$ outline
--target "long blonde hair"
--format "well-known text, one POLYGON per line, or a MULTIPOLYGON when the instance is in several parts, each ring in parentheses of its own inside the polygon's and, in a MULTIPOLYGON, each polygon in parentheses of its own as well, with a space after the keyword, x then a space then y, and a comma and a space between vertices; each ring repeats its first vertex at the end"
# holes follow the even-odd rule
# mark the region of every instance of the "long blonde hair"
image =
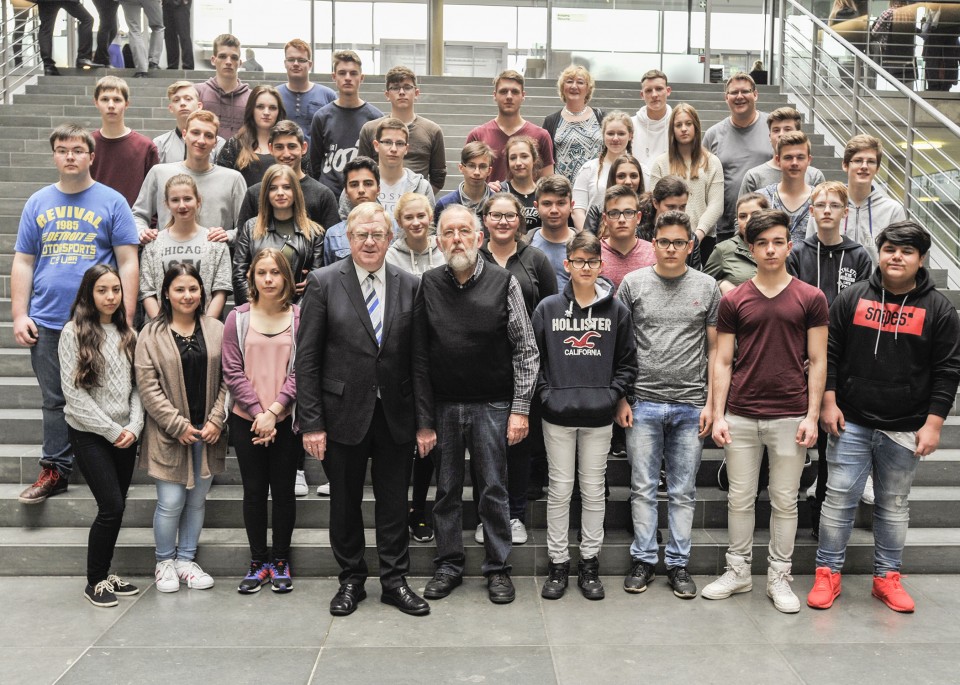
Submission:
POLYGON ((267 233, 274 215, 273 208, 269 200, 269 187, 278 178, 288 180, 291 184, 293 195, 293 220, 295 225, 308 240, 312 240, 315 235, 324 229, 311 220, 306 213, 305 202, 301 187, 300 182, 292 168, 279 164, 274 164, 267 169, 262 180, 259 199, 259 210, 251 237, 258 240, 263 238, 267 233))
POLYGON ((668 157, 670 174, 691 180, 698 179, 700 170, 707 170, 710 153, 702 147, 702 126, 698 113, 694 107, 686 103, 680 103, 673 108, 668 128, 668 157), (682 114, 687 114, 693 122, 695 131, 691 149, 691 161, 688 178, 688 171, 680 150, 680 144, 675 138, 674 125, 677 119, 682 114))

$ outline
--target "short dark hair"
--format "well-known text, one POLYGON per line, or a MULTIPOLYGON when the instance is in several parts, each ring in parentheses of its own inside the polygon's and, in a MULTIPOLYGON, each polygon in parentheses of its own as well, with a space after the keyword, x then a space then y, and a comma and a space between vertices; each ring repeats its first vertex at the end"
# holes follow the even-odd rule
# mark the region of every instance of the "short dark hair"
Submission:
POLYGON ((690 219, 687 213, 675 210, 671 210, 662 213, 657 217, 655 222, 653 236, 655 238, 662 227, 678 226, 684 228, 687 234, 688 240, 692 239, 693 233, 691 226, 690 219))
POLYGON ((626 185, 618 184, 607 188, 604 194, 602 209, 605 213, 608 204, 624 197, 633 198, 636 202, 638 211, 640 202, 637 194, 633 189, 626 185))
POLYGON ((759 211, 752 216, 749 220, 746 227, 746 240, 749 245, 753 245, 760 234, 767 230, 777 227, 783 227, 786 232, 788 240, 790 239, 789 216, 781 210, 773 209, 765 209, 759 211))
POLYGON ((343 170, 343 176, 345 185, 350 173, 358 170, 365 169, 369 170, 374 176, 379 186, 380 182, 380 175, 378 163, 369 157, 363 156, 358 156, 345 164, 343 170))
POLYGON ((543 195, 548 194, 556 195, 560 197, 565 197, 572 198, 573 188, 569 181, 565 176, 558 174, 552 174, 541 178, 536 184, 535 199, 539 200, 543 195))
POLYGON ((305 137, 302 128, 295 122, 289 119, 285 119, 277 122, 271 129, 268 142, 272 144, 276 138, 286 136, 294 136, 301 144, 305 142, 305 137))
POLYGON ((909 220, 892 223, 882 230, 876 238, 876 245, 878 250, 882 249, 883 244, 888 242, 898 246, 911 246, 918 250, 921 256, 926 255, 930 248, 932 242, 930 233, 917 222, 909 220))
POLYGON ((670 197, 677 197, 690 194, 688 184, 680 177, 672 174, 663 177, 655 184, 652 193, 652 197, 658 203, 670 197))
POLYGON ((600 240, 595 234, 590 231, 585 230, 577 234, 566 243, 566 255, 568 260, 574 251, 581 250, 589 254, 597 256, 601 255, 601 244, 600 240))
POLYGON ((767 197, 757 192, 752 192, 743 195, 738 198, 736 204, 736 210, 739 210, 740 206, 748 202, 757 202, 761 209, 769 209, 770 205, 767 197))
POLYGON ((84 141, 87 146, 90 153, 94 153, 95 149, 95 142, 93 137, 88 130, 78 124, 72 123, 63 123, 54 128, 49 138, 51 149, 55 149, 57 143, 65 140, 74 139, 79 139, 84 141))

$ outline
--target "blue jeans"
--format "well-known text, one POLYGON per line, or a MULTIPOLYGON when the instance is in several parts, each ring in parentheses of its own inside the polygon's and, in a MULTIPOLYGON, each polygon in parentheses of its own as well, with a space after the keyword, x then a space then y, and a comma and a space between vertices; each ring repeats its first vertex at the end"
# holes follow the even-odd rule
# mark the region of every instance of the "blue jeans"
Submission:
POLYGON ((701 407, 689 404, 636 401, 633 405, 633 427, 626 432, 628 458, 631 465, 631 509, 634 528, 634 540, 630 547, 631 558, 655 565, 658 560, 658 547, 656 537, 658 524, 657 491, 661 462, 665 462, 668 499, 669 536, 665 550, 665 563, 668 568, 688 565, 691 549, 691 540, 696 498, 696 476, 701 462, 702 442, 698 435, 701 407))
POLYGON ((188 490, 185 484, 156 480, 157 502, 153 523, 156 547, 156 561, 176 559, 191 561, 195 560, 199 538, 204 523, 206 496, 212 484, 213 477, 201 478, 203 442, 198 440, 191 448, 191 455, 195 486, 188 490))
POLYGON ((59 330, 37 326, 38 334, 37 342, 30 350, 32 368, 37 378, 42 398, 42 418, 43 440, 40 465, 45 468, 54 468, 61 476, 68 477, 73 469, 74 455, 68 436, 68 429, 64 414, 65 401, 61 385, 60 366, 58 347, 61 333, 59 330))
POLYGON ((511 570, 506 560, 512 548, 507 490, 506 435, 510 401, 496 402, 462 403, 437 401, 435 410, 438 441, 434 456, 437 472, 437 487, 433 515, 437 549, 435 561, 438 571, 458 576, 463 574, 465 563, 463 539, 462 504, 465 458, 465 450, 469 449, 476 479, 474 489, 479 491, 479 516, 484 528, 485 557, 482 567, 482 574, 511 570))
POLYGON ((816 559, 817 566, 827 566, 838 573, 842 569, 856 511, 867 478, 873 471, 875 497, 873 530, 875 542, 874 574, 883 576, 889 571, 899 571, 909 522, 909 507, 908 498, 919 460, 911 450, 896 443, 879 431, 848 422, 839 437, 829 436, 827 447, 828 477, 826 499, 822 507, 819 544, 816 559))

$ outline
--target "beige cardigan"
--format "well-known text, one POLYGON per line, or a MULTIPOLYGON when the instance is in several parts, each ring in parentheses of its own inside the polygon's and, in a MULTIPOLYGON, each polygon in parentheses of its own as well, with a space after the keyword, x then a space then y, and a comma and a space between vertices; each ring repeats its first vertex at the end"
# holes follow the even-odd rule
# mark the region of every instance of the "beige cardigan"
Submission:
MULTIPOLYGON (((142 403, 146 414, 140 453, 140 466, 156 479, 183 484, 189 489, 194 487, 194 471, 190 462, 191 448, 178 442, 177 438, 190 426, 188 401, 185 388, 180 354, 166 321, 159 320, 147 324, 139 334, 135 360, 135 370, 142 403)), ((203 315, 200 321, 208 357, 205 412, 208 420, 221 429, 220 440, 214 445, 203 444, 201 478, 224 472, 227 447, 224 404, 226 387, 222 377, 221 358, 223 326, 218 320, 203 315)))

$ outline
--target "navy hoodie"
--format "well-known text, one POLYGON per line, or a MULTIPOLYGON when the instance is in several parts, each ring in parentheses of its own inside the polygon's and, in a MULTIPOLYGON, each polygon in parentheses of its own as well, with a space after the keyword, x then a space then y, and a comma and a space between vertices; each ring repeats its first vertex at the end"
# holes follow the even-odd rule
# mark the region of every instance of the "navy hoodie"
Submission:
POLYGON ((879 269, 875 270, 867 281, 857 283, 843 290, 831 306, 830 313, 826 391, 836 391, 837 404, 847 420, 867 428, 895 431, 915 431, 921 428, 929 414, 946 417, 954 401, 960 379, 960 318, 950 301, 935 289, 927 271, 923 267, 918 271, 915 289, 904 295, 894 295, 883 288, 879 269))
POLYGON ((788 256, 786 266, 789 273, 804 282, 820 289, 826 297, 828 304, 832 304, 840 291, 856 282, 867 280, 874 268, 868 253, 862 245, 843 235, 840 244, 826 245, 815 234, 796 244, 788 256))
POLYGON ((627 395, 637 376, 636 346, 630 312, 624 304, 614 298, 613 287, 602 279, 596 282, 597 300, 584 310, 575 300, 572 283, 567 283, 562 293, 541 300, 531 320, 542 360, 535 391, 542 405, 542 417, 552 424, 571 427, 601 427, 611 424, 618 401, 627 395))

